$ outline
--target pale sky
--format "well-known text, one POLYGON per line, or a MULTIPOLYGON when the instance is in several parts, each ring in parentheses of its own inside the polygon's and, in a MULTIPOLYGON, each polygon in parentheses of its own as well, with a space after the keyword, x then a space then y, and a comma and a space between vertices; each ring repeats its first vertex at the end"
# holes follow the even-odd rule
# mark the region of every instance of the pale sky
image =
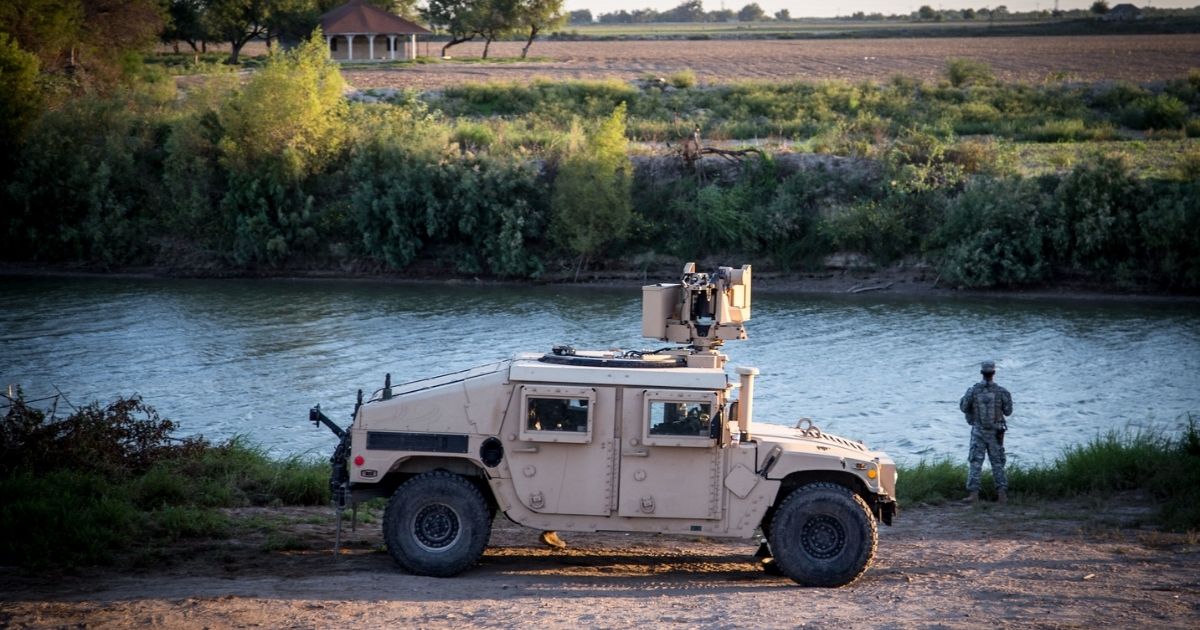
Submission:
MULTIPOLYGON (((839 15, 848 15, 856 11, 868 13, 901 14, 913 12, 923 4, 942 9, 978 8, 1005 5, 1012 11, 1049 10, 1054 8, 1054 0, 941 0, 827 0, 820 2, 793 0, 724 0, 724 7, 736 11, 749 2, 756 1, 769 15, 786 7, 793 17, 833 17, 839 15)), ((680 4, 682 0, 565 0, 568 10, 590 9, 595 16, 615 11, 648 8, 664 11, 680 4)), ((1152 6, 1162 8, 1180 8, 1198 6, 1200 0, 1154 0, 1148 3, 1139 1, 1132 2, 1138 6, 1152 6)), ((1059 0, 1059 8, 1063 10, 1085 9, 1091 6, 1093 0, 1059 0)), ((722 0, 703 0, 706 12, 722 8, 722 0)), ((1111 7, 1126 0, 1108 0, 1111 7)))

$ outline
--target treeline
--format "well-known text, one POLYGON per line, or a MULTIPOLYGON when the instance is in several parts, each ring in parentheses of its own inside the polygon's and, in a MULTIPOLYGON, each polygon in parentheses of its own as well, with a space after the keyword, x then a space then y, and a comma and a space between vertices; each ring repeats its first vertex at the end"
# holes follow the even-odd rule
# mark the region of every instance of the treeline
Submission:
MULTIPOLYGON (((944 126, 897 122, 895 127, 873 112, 854 113, 865 101, 884 102, 888 93, 922 94, 927 87, 798 86, 789 98, 837 115, 826 152, 860 156, 844 169, 818 159, 807 167, 785 158, 750 159, 735 169, 704 160, 691 169, 677 158, 631 158, 627 138, 642 101, 606 82, 507 86, 513 96, 539 94, 541 114, 493 121, 453 118, 408 95, 393 103, 347 103, 340 74, 318 38, 272 59, 243 86, 233 76, 213 77, 207 86, 179 98, 168 80, 149 80, 111 97, 82 97, 37 118, 24 134, 2 193, 8 213, 1 251, 7 260, 111 266, 155 265, 188 273, 224 274, 313 268, 376 271, 430 268, 464 274, 532 278, 606 267, 628 268, 716 256, 755 260, 778 269, 820 268, 832 252, 857 252, 881 266, 912 256, 934 261, 946 282, 968 286, 1021 286, 1081 277, 1098 284, 1181 290, 1200 289, 1200 161, 1169 178, 1143 179, 1121 155, 1097 155, 1060 174, 1026 179, 1005 165, 1005 153, 991 140, 958 139, 944 126)), ((761 86, 760 105, 769 107, 772 86, 761 86)))

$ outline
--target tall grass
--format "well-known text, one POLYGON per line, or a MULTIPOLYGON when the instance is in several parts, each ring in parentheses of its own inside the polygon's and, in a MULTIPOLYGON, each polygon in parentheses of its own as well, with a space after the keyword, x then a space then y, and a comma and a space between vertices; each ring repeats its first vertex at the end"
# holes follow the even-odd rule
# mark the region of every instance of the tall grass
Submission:
POLYGON ((200 439, 176 440, 170 435, 176 427, 138 399, 121 400, 106 406, 92 404, 61 419, 29 406, 19 397, 9 407, 0 428, 0 557, 0 563, 29 567, 63 567, 110 562, 120 551, 136 546, 150 547, 185 538, 219 538, 229 535, 232 525, 220 508, 254 505, 321 505, 329 502, 328 463, 300 457, 273 459, 262 449, 238 437, 216 445, 200 439))
MULTIPOLYGON (((1160 521, 1166 527, 1177 530, 1195 530, 1200 528, 1200 432, 1194 419, 1190 418, 1181 435, 1169 436, 1158 432, 1108 433, 1096 436, 1085 444, 1068 447, 1053 461, 1047 464, 1008 467, 1009 494, 1017 499, 1037 500, 1084 496, 1101 496, 1121 490, 1141 490, 1150 494, 1160 506, 1160 521)), ((966 463, 943 459, 931 462, 923 460, 914 466, 900 468, 898 487, 899 500, 903 503, 939 503, 965 497, 966 463)), ((986 471, 983 476, 985 495, 994 495, 991 473, 986 471)))

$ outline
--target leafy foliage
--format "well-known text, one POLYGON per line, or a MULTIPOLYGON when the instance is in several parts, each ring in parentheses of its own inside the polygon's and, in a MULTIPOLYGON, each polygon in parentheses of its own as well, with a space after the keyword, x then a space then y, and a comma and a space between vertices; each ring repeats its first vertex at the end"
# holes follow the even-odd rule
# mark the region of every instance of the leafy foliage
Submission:
POLYGON ((566 153, 556 175, 551 203, 553 215, 550 228, 552 236, 583 261, 599 253, 605 245, 624 236, 630 220, 632 168, 628 155, 625 131, 626 106, 622 104, 616 107, 610 116, 585 135, 577 122, 574 126, 566 153))

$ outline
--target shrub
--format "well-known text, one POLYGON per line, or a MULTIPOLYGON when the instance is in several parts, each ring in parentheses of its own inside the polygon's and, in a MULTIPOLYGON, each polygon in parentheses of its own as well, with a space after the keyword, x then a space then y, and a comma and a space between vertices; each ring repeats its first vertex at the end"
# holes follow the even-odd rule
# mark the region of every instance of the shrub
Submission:
POLYGON ((555 178, 551 204, 552 210, 551 233, 557 242, 579 257, 580 266, 610 242, 624 236, 630 220, 632 167, 628 157, 625 130, 626 107, 622 104, 607 118, 586 135, 577 125, 572 132, 572 141, 555 178))
POLYGON ((982 61, 964 58, 952 58, 947 60, 946 72, 947 78, 953 86, 958 87, 973 84, 979 85, 992 83, 994 79, 994 74, 990 65, 982 61))
POLYGON ((693 88, 697 83, 697 78, 695 73, 690 69, 685 69, 670 74, 667 81, 673 86, 680 89, 693 88))
POLYGON ((969 287, 1013 286, 1040 282, 1049 276, 1050 264, 1045 253, 1049 228, 1046 208, 1049 201, 1034 182, 1023 180, 1001 180, 982 178, 973 182, 949 204, 944 222, 933 236, 931 246, 941 250, 938 262, 938 270, 948 282, 969 287))
POLYGON ((1127 157, 1121 154, 1100 154, 1076 166, 1059 184, 1054 194, 1056 198, 1053 237, 1056 251, 1061 260, 1078 268, 1100 271, 1112 271, 1130 264, 1138 253, 1138 234, 1135 219, 1138 210, 1145 201, 1147 192, 1143 184, 1132 174, 1127 157))
POLYGON ((1123 124, 1134 129, 1144 130, 1149 129, 1176 129, 1183 128, 1187 122, 1190 114, 1188 106, 1176 97, 1163 94, 1139 98, 1122 109, 1119 114, 1119 118, 1123 124))
POLYGON ((1160 186, 1146 209, 1137 216, 1140 240, 1144 243, 1148 254, 1146 265, 1160 284, 1170 288, 1200 289, 1200 250, 1195 246, 1200 240, 1200 180, 1193 177, 1190 181, 1160 186))

